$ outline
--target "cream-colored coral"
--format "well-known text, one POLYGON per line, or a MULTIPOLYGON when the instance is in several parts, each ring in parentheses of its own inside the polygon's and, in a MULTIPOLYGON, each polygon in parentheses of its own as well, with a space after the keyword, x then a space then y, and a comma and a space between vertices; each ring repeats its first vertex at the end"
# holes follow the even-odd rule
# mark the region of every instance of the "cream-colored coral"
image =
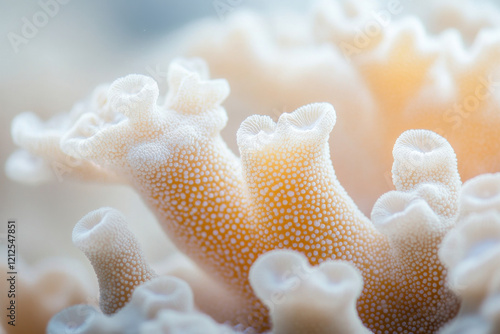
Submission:
MULTIPOLYGON (((238 160, 221 139, 218 131, 225 125, 227 117, 220 104, 230 90, 225 80, 206 80, 207 67, 199 60, 187 61, 179 60, 172 63, 169 73, 170 90, 163 109, 156 104, 158 94, 156 83, 149 77, 133 75, 115 81, 110 87, 106 111, 96 113, 92 110, 80 118, 61 141, 61 148, 69 154, 94 161, 103 166, 107 166, 129 180, 136 188, 156 214, 163 227, 178 248, 188 254, 195 262, 212 275, 225 282, 226 286, 252 307, 263 308, 255 299, 247 282, 247 273, 259 250, 257 244, 261 242, 255 233, 247 233, 255 228, 244 185, 238 160)), ((245 308, 237 308, 236 312, 246 313, 245 308)), ((233 314, 236 310, 227 308, 227 312, 233 314)))
POLYGON ((99 305, 104 314, 112 314, 119 310, 129 301, 135 288, 157 276, 155 272, 150 268, 134 235, 128 230, 127 225, 122 215, 114 209, 108 208, 102 208, 88 214, 77 223, 73 231, 73 242, 89 259, 96 273, 99 283, 100 296, 99 305))
POLYGON ((473 213, 491 211, 500 211, 500 173, 494 174, 486 174, 478 176, 464 183, 460 195, 460 215, 459 220, 460 220, 473 213))
POLYGON ((444 138, 430 131, 422 130, 410 130, 403 133, 396 142, 393 150, 394 162, 392 170, 393 182, 398 191, 407 191, 416 190, 427 202, 438 215, 450 219, 456 218, 458 211, 458 200, 461 182, 457 169, 457 159, 454 150, 444 138))
POLYGON ((23 149, 10 156, 6 164, 6 171, 9 177, 24 183, 38 183, 49 180, 55 176, 61 181, 64 177, 70 176, 82 180, 113 182, 124 182, 109 170, 106 170, 91 162, 76 158, 63 152, 60 145, 61 138, 81 115, 90 109, 100 110, 106 101, 107 84, 96 88, 88 100, 76 104, 70 113, 57 115, 47 122, 42 122, 37 115, 31 112, 26 112, 19 115, 13 120, 11 130, 13 141, 23 149))
POLYGON ((169 310, 160 312, 155 320, 148 322, 141 326, 139 334, 196 334, 200 333, 211 334, 228 334, 243 333, 234 331, 230 326, 218 324, 214 321, 210 317, 200 313, 183 313, 169 310))

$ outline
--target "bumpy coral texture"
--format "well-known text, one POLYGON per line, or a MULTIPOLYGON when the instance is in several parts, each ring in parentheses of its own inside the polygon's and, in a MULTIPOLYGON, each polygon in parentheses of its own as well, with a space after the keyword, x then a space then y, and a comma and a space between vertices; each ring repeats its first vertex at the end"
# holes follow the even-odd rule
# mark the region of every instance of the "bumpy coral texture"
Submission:
MULTIPOLYGON (((170 89, 163 106, 157 105, 158 89, 153 79, 144 76, 132 75, 116 80, 109 88, 103 104, 93 103, 62 136, 57 149, 70 156, 99 166, 133 185, 155 213, 161 225, 177 246, 236 297, 238 306, 225 308, 225 320, 261 331, 269 329, 268 309, 254 293, 248 279, 250 267, 260 255, 275 249, 290 249, 303 253, 312 266, 331 260, 348 261, 358 269, 365 284, 355 307, 365 327, 377 333, 435 332, 458 312, 459 300, 445 285, 446 271, 437 256, 438 246, 445 233, 452 227, 457 214, 458 191, 461 184, 455 154, 446 140, 432 131, 414 130, 403 133, 394 146, 393 179, 397 190, 380 199, 374 208, 371 221, 362 214, 337 180, 330 158, 328 137, 336 121, 336 113, 327 102, 307 105, 290 114, 283 114, 277 123, 264 116, 253 116, 243 122, 237 135, 241 161, 228 149, 219 134, 226 122, 226 113, 220 105, 230 92, 226 80, 209 80, 207 68, 201 60, 174 60, 168 74, 170 89)), ((120 270, 115 257, 124 250, 136 249, 127 233, 121 235, 119 225, 111 224, 119 229, 107 234, 119 247, 105 252, 112 270, 120 270), (117 235, 127 236, 116 240, 117 235)), ((98 237, 95 245, 113 248, 98 237)), ((133 287, 149 277, 131 279, 133 287)), ((78 225, 74 235, 88 235, 78 225)), ((257 295, 262 298, 262 290, 254 283, 257 295)), ((109 231, 98 225, 91 231, 109 231)), ((97 273, 102 265, 93 263, 97 273)), ((138 261, 138 267, 144 267, 143 261, 138 261)), ((130 290, 121 289, 124 294, 130 294, 130 290)), ((355 318, 355 311, 347 313, 355 318)))
POLYGON ((498 91, 500 87, 499 63, 500 38, 499 11, 491 3, 466 1, 373 1, 369 0, 341 1, 315 1, 308 14, 283 15, 283 11, 265 17, 252 12, 240 12, 224 20, 205 23, 186 39, 186 54, 206 59, 213 73, 228 80, 233 90, 231 103, 251 115, 255 109, 274 117, 285 111, 289 112, 305 104, 321 101, 332 103, 342 121, 333 134, 331 144, 337 175, 363 212, 369 213, 374 202, 383 193, 390 190, 391 148, 398 136, 407 129, 423 128, 439 133, 448 140, 457 153, 460 175, 466 180, 481 173, 500 171, 500 134, 497 130, 500 124, 498 91))

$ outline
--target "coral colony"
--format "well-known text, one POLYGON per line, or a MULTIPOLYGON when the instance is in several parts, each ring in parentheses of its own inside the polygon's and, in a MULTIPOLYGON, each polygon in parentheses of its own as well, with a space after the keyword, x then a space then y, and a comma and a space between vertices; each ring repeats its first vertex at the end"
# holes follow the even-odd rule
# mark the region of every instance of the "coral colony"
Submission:
MULTIPOLYGON (((201 290, 172 275, 158 275, 148 264, 134 235, 128 229, 123 215, 111 208, 101 208, 83 217, 74 227, 73 242, 86 254, 94 268, 100 288, 100 311, 89 305, 74 305, 55 315, 48 324, 47 333, 332 333, 500 333, 500 174, 477 174, 500 170, 498 155, 500 141, 497 84, 491 76, 499 66, 496 54, 500 49, 500 35, 486 29, 476 37, 473 55, 451 54, 458 49, 454 33, 429 37, 415 17, 402 18, 381 29, 376 37, 346 60, 339 45, 353 39, 355 16, 365 15, 355 4, 324 2, 308 22, 311 39, 304 35, 274 40, 254 14, 240 14, 240 20, 214 24, 204 30, 217 37, 192 40, 188 53, 204 56, 217 73, 226 72, 238 88, 247 87, 246 96, 264 105, 274 98, 294 104, 307 94, 309 102, 290 113, 283 113, 276 122, 269 116, 247 117, 237 132, 239 159, 219 136, 228 119, 222 104, 229 94, 229 83, 223 79, 210 79, 206 62, 198 58, 173 59, 168 70, 168 93, 160 105, 158 85, 151 77, 133 74, 97 88, 88 99, 76 105, 71 111, 43 123, 32 113, 20 114, 12 124, 13 139, 24 151, 14 154, 8 164, 38 163, 31 168, 34 178, 44 178, 46 164, 76 162, 67 174, 83 180, 123 182, 134 187, 155 215, 169 238, 211 278, 201 290), (379 196, 368 219, 340 184, 330 157, 329 137, 339 117, 341 139, 370 161, 380 151, 380 159, 360 167, 367 169, 384 167, 388 140, 392 140, 392 179, 395 189, 379 196), (197 305, 195 294, 205 291, 220 291, 210 304, 197 305), (462 113, 447 110, 449 99, 463 106, 462 113), (336 113, 328 88, 339 97, 340 112, 336 113), (334 62, 345 62, 346 68, 337 70, 334 62), (36 154, 41 160, 25 159, 36 154)), ((474 8, 475 19, 492 16, 483 8, 474 8)), ((447 3, 443 10, 456 9, 458 5, 447 3)))

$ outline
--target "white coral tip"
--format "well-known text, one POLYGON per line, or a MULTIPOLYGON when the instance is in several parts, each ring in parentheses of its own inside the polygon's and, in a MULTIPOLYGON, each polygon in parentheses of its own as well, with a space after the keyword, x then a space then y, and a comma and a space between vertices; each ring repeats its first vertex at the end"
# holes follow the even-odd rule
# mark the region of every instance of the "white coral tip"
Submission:
POLYGON ((114 81, 110 87, 108 93, 108 98, 111 109, 128 117, 132 122, 149 118, 146 114, 150 114, 155 111, 157 99, 158 99, 159 91, 156 81, 150 77, 142 75, 132 74, 114 81))
POLYGON ((65 309, 55 315, 48 324, 47 329, 47 334, 65 334, 69 333, 78 334, 95 333, 96 328, 94 328, 93 323, 96 318, 100 313, 93 307, 89 305, 76 305, 65 309))
POLYGON ((291 132, 290 136, 298 135, 300 134, 320 140, 328 137, 328 135, 332 130, 336 122, 336 114, 332 105, 328 103, 313 103, 301 107, 291 113, 283 113, 278 120, 277 128, 277 132, 291 132))
POLYGON ((45 123, 35 114, 31 112, 25 112, 16 116, 13 120, 11 126, 11 135, 15 144, 31 152, 42 155, 49 154, 58 149, 58 145, 62 129, 65 125, 65 121, 64 117, 57 117, 45 123))
POLYGON ((139 329, 139 334, 197 334, 201 333, 208 334, 230 334, 235 333, 232 329, 227 326, 218 324, 209 317, 204 314, 198 313, 184 313, 168 310, 162 310, 155 320, 144 323, 139 329))
POLYGON ((39 127, 40 120, 37 115, 31 112, 25 112, 16 116, 13 120, 11 126, 11 135, 15 144, 24 147, 24 142, 25 134, 30 132, 34 129, 39 127))
POLYGON ((310 270, 307 262, 307 258, 302 254, 298 252, 285 250, 276 250, 264 254, 255 261, 250 270, 249 277, 250 282, 257 296, 268 305, 279 302, 276 298, 280 297, 285 291, 293 289, 299 283, 300 278, 296 273, 302 273, 306 276, 310 276, 310 270), (296 271, 294 273, 290 272, 291 267, 296 271))
POLYGON ((91 113, 87 113, 82 115, 68 131, 61 137, 60 144, 61 150, 68 155, 78 159, 85 159, 95 155, 95 149, 93 141, 96 138, 93 136, 98 136, 102 130, 102 123, 98 115, 91 113))
POLYGON ((168 78, 169 90, 177 92, 183 79, 187 76, 191 74, 196 73, 203 80, 209 80, 209 69, 205 61, 201 58, 177 58, 172 60, 169 66, 168 73, 168 78))
POLYGON ((259 148, 267 145, 271 140, 276 127, 276 125, 272 119, 268 116, 253 115, 247 118, 241 125, 237 132, 237 143, 240 148, 253 149, 259 149, 259 148))
POLYGON ((193 300, 193 294, 188 284, 183 280, 173 277, 158 277, 139 286, 134 292, 131 302, 132 305, 138 305, 138 307, 147 319, 151 319, 155 318, 158 312, 163 309, 175 310, 182 312, 187 312, 192 311, 194 307, 193 300))
POLYGON ((273 332, 277 334, 289 333, 368 333, 367 329, 363 326, 356 312, 356 300, 360 296, 363 284, 361 274, 349 263, 338 261, 327 261, 322 263, 317 267, 311 267, 306 257, 298 252, 287 250, 277 250, 266 253, 257 259, 251 268, 249 275, 249 280, 256 294, 270 309, 270 314, 274 325, 273 332))
POLYGON ((89 213, 82 218, 75 226, 73 230, 72 237, 73 243, 84 252, 95 250, 96 251, 102 247, 111 246, 118 231, 126 229, 127 224, 124 218, 119 211, 108 207, 104 207, 89 213))

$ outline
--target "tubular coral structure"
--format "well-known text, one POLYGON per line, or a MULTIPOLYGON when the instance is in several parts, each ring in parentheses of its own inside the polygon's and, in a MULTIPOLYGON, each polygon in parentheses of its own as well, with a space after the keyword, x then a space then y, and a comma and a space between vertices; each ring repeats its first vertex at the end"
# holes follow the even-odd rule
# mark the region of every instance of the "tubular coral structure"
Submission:
MULTIPOLYGON (((332 106, 326 103, 309 104, 290 114, 283 114, 276 124, 266 116, 253 116, 245 121, 238 132, 241 161, 228 149, 218 133, 226 124, 226 114, 220 103, 228 96, 229 88, 225 80, 209 80, 207 68, 201 60, 176 60, 171 64, 168 74, 170 89, 163 106, 157 105, 158 89, 153 79, 139 75, 131 75, 117 80, 110 86, 101 104, 93 103, 60 138, 59 146, 53 143, 53 149, 106 170, 133 185, 155 213, 161 225, 175 244, 213 278, 221 282, 239 300, 239 307, 225 310, 225 319, 235 325, 249 326, 260 332, 269 328, 268 310, 258 297, 266 296, 256 274, 252 278, 257 297, 249 281, 249 269, 260 255, 275 249, 290 249, 303 253, 312 266, 333 260, 344 260, 355 266, 363 278, 363 289, 357 301, 357 312, 365 327, 377 333, 408 333, 420 330, 435 332, 458 312, 459 300, 445 284, 446 272, 437 256, 438 246, 445 233, 453 226, 457 211, 458 191, 460 184, 455 154, 446 140, 432 131, 414 130, 404 132, 395 144, 393 174, 396 191, 380 199, 373 211, 372 222, 362 214, 337 180, 329 155, 328 137, 337 119, 332 106)), ((75 227, 74 240, 90 258, 99 277, 101 288, 101 308, 106 313, 112 313, 121 307, 114 296, 106 301, 108 295, 129 295, 133 288, 154 276, 141 259, 127 273, 122 266, 131 263, 130 254, 139 252, 134 240, 114 212, 103 210, 89 214, 75 227), (108 245, 103 241, 110 237, 114 242, 108 245)), ((18 143, 30 143, 29 135, 18 125, 18 143)), ((25 144, 43 157, 47 149, 25 144)), ((296 294, 305 297, 306 286, 296 294)), ((356 329, 356 319, 347 319, 356 329)), ((23 115, 14 122, 22 125, 23 115)), ((39 137, 45 136, 41 126, 39 137)), ((354 291, 349 300, 357 297, 354 291)))
POLYGON ((458 316, 442 330, 442 334, 449 334, 460 333, 466 330, 472 333, 494 334, 500 330, 500 269, 498 265, 500 257, 500 200, 500 173, 482 175, 465 182, 460 195, 460 215, 456 226, 444 239, 439 255, 449 269, 449 279, 451 287, 461 295, 463 302, 458 316))

